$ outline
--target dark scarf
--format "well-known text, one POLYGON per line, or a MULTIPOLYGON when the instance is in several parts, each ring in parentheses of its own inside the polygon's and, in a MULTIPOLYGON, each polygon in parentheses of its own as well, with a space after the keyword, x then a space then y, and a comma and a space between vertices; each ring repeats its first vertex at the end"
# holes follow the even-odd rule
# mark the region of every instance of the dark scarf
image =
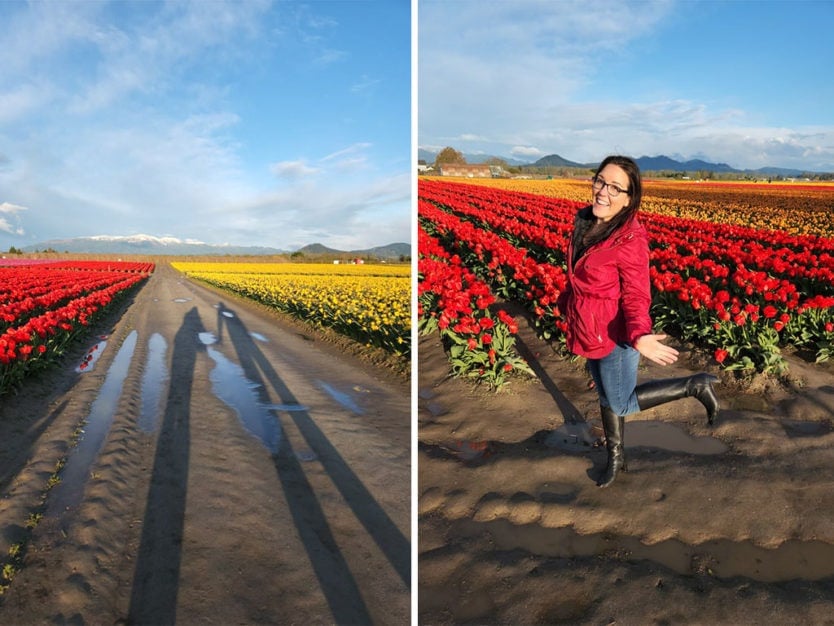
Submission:
POLYGON ((574 225, 573 240, 573 254, 572 263, 575 264, 588 249, 592 245, 607 238, 613 232, 615 225, 610 222, 606 223, 598 228, 594 228, 597 224, 594 216, 592 207, 588 206, 577 212, 574 225))

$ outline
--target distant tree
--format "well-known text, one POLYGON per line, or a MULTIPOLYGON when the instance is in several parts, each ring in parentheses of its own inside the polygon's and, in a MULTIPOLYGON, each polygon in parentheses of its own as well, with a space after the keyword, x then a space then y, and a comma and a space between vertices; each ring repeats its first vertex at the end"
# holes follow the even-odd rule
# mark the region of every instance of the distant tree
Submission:
POLYGON ((451 147, 446 147, 436 156, 435 163, 436 167, 443 164, 466 164, 466 160, 462 153, 451 147))
POLYGON ((490 157, 483 162, 488 165, 499 166, 506 169, 508 165, 506 161, 500 158, 496 157, 490 157))
POLYGON ((294 251, 290 256, 290 258, 295 259, 303 258, 304 257, 304 253, 300 251, 294 251))

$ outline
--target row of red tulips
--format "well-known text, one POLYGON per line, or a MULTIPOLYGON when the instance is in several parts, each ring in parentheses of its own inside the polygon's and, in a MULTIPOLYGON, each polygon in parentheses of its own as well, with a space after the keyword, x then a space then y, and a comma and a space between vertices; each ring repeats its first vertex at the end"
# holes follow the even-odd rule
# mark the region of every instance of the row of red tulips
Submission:
POLYGON ((146 279, 154 265, 146 265, 146 272, 139 273, 132 264, 122 266, 113 262, 109 271, 100 267, 85 267, 85 262, 77 265, 69 262, 57 265, 34 264, 12 268, 0 268, 0 282, 4 287, 0 294, 0 396, 19 384, 29 374, 48 365, 63 354, 73 341, 96 319, 146 279))
POLYGON ((42 269, 56 269, 106 271, 149 274, 154 271, 154 263, 142 261, 122 261, 80 260, 58 261, 50 259, 4 258, 0 260, 0 267, 18 267, 37 266, 42 269))
POLYGON ((519 331, 514 318, 500 308, 493 314, 491 307, 496 301, 488 285, 475 276, 473 272, 463 265, 459 256, 448 252, 439 241, 420 227, 418 231, 418 246, 421 253, 418 263, 419 284, 418 289, 418 330, 422 335, 438 331, 446 344, 453 372, 457 375, 471 377, 497 388, 503 386, 511 373, 521 371, 530 372, 529 365, 514 351, 515 334, 519 331))
MULTIPOLYGON (((652 312, 658 326, 706 349, 726 368, 779 372, 785 367, 780 348, 789 345, 815 351, 818 361, 830 357, 834 326, 834 241, 822 237, 789 235, 781 232, 756 230, 646 214, 642 218, 650 233, 652 282, 654 288, 652 312)), ((541 333, 548 338, 560 339, 561 318, 553 303, 564 285, 564 258, 575 212, 582 203, 442 181, 420 181, 419 222, 501 296, 524 303, 533 314, 541 333)))

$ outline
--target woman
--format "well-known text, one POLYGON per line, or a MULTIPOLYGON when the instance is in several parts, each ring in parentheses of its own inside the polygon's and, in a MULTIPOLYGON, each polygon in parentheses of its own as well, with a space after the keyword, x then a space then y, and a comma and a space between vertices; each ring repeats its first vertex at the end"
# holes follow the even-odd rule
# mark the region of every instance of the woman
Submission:
POLYGON ((640 355, 663 366, 677 361, 678 351, 662 342, 667 335, 653 333, 649 310, 651 302, 649 270, 649 254, 647 233, 637 218, 642 192, 639 168, 632 159, 622 156, 608 156, 598 167, 592 183, 593 203, 577 213, 567 256, 568 284, 557 304, 567 323, 567 347, 573 353, 585 357, 598 393, 608 456, 607 468, 596 483, 604 488, 612 483, 620 469, 626 471, 623 438, 624 416, 684 397, 696 397, 706 408, 709 424, 713 424, 720 408, 712 385, 716 377, 703 373, 688 377, 650 381, 637 386, 637 370, 640 355))

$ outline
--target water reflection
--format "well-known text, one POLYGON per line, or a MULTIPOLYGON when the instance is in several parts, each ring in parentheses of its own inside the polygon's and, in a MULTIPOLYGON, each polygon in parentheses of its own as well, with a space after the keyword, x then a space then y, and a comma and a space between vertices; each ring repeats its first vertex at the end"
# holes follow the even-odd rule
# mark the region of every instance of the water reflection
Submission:
POLYGON ((80 363, 75 369, 77 373, 87 372, 93 370, 97 361, 100 357, 107 344, 106 336, 102 336, 102 340, 93 345, 87 352, 80 363))
POLYGON ((137 331, 133 330, 126 338, 109 369, 104 382, 86 420, 79 442, 70 454, 65 465, 60 474, 61 481, 50 491, 47 515, 57 515, 80 502, 90 469, 102 446, 113 420, 137 341, 137 331))
POLYGON ((362 415, 364 414, 364 410, 356 404, 350 394, 339 391, 329 384, 322 381, 317 381, 319 386, 330 395, 333 399, 344 407, 357 414, 362 415))
POLYGON ((205 332, 199 334, 200 341, 207 346, 207 353, 216 364, 210 375, 213 391, 217 397, 235 411, 247 431, 262 442, 265 447, 273 454, 277 453, 281 441, 282 433, 280 424, 276 416, 271 413, 272 405, 266 405, 261 402, 256 391, 260 386, 247 378, 242 368, 227 358, 219 351, 209 346, 217 341, 212 333, 205 332))
POLYGON ((144 432, 151 432, 157 429, 163 389, 168 378, 168 371, 166 363, 167 343, 163 336, 155 332, 148 341, 149 350, 141 387, 142 404, 138 425, 144 432))

